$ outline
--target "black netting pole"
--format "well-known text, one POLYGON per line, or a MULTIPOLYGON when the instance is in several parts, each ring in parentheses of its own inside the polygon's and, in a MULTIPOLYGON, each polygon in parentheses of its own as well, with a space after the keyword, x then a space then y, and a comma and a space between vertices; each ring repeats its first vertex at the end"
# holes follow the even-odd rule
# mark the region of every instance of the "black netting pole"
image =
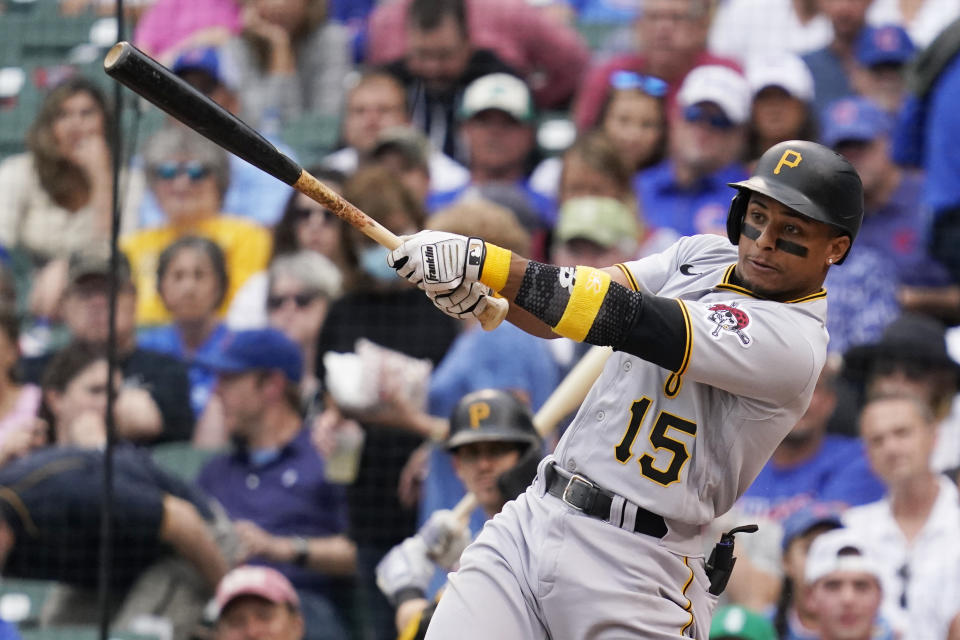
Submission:
MULTIPOLYGON (((117 366, 116 341, 116 312, 119 281, 118 274, 119 270, 118 241, 120 222, 120 175, 124 160, 122 138, 123 96, 121 84, 114 82, 114 132, 115 146, 112 150, 113 172, 112 207, 110 238, 110 271, 109 298, 107 350, 108 362, 108 374, 106 414, 106 442, 103 471, 103 494, 101 504, 101 530, 99 556, 99 581, 98 600, 100 616, 100 640, 108 640, 110 631, 110 593, 112 558, 113 524, 113 450, 115 435, 114 409, 116 393, 113 383, 117 366)), ((116 0, 115 10, 117 29, 117 41, 122 40, 125 32, 123 0, 116 0)))

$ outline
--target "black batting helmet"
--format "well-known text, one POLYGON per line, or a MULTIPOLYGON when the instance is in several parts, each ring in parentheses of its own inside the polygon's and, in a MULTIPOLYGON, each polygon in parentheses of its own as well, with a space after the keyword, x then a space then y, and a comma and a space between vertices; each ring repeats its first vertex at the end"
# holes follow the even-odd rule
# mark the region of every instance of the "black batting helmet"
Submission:
POLYGON ((768 196, 808 218, 831 225, 839 229, 853 241, 859 230, 863 217, 863 187, 859 176, 849 161, 828 147, 809 141, 792 140, 780 143, 767 150, 759 159, 753 174, 748 180, 728 184, 738 189, 738 193, 732 200, 727 222, 727 234, 733 245, 738 244, 746 208, 751 191, 768 196))
POLYGON ((450 434, 446 443, 446 448, 451 451, 461 446, 478 442, 516 442, 527 447, 539 445, 540 440, 534 427, 530 410, 514 396, 504 391, 493 389, 485 389, 472 392, 464 396, 455 407, 450 418, 450 434))

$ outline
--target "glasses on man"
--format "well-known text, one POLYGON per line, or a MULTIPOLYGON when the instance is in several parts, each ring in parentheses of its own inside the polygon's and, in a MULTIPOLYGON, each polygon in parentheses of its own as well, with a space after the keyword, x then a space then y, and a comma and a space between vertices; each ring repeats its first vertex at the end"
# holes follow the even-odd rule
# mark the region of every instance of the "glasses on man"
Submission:
POLYGON ((897 373, 901 373, 907 378, 911 380, 922 380, 928 377, 936 368, 928 363, 921 360, 911 358, 890 356, 881 356, 874 359, 870 367, 870 372, 871 376, 889 376, 897 373))
POLYGON ((294 206, 291 212, 294 221, 301 222, 312 218, 318 215, 323 222, 329 222, 335 215, 324 207, 318 206, 294 206))
POLYGON ((619 70, 611 74, 610 79, 610 85, 617 90, 639 90, 650 96, 659 98, 664 96, 667 92, 668 86, 665 81, 657 77, 640 74, 632 71, 624 70, 619 70))
POLYGON ((266 302, 268 310, 276 310, 285 306, 288 301, 293 301, 298 309, 304 309, 314 301, 318 297, 318 293, 297 293, 299 294, 276 295, 269 295, 266 302))
POLYGON ((685 108, 683 112, 684 118, 687 122, 706 124, 713 128, 720 130, 728 130, 734 127, 735 123, 731 120, 721 111, 706 108, 696 103, 685 108))
POLYGON ((156 178, 162 180, 173 180, 182 175, 186 175, 191 182, 196 182, 204 179, 210 175, 211 171, 210 167, 202 163, 196 162, 177 163, 171 162, 157 164, 153 169, 153 173, 156 178))

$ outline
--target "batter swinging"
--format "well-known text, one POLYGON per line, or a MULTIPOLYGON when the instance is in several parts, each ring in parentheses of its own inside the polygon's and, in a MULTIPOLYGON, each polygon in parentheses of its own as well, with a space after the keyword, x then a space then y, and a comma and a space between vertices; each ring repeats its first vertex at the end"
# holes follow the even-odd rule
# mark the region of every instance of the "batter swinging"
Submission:
POLYGON ((714 599, 704 567, 702 532, 708 523, 732 507, 806 408, 825 359, 826 272, 845 257, 862 221, 862 185, 853 167, 835 152, 812 142, 790 141, 774 146, 761 157, 753 177, 737 184, 727 221, 728 238, 707 235, 683 238, 662 254, 600 270, 583 267, 566 269, 527 260, 479 239, 426 230, 409 238, 388 259, 399 274, 422 287, 441 310, 458 317, 474 314, 485 304, 482 295, 492 288, 512 302, 509 320, 535 335, 568 337, 616 349, 553 455, 542 461, 533 485, 487 524, 478 538, 464 553, 433 618, 427 639, 707 638, 714 599))

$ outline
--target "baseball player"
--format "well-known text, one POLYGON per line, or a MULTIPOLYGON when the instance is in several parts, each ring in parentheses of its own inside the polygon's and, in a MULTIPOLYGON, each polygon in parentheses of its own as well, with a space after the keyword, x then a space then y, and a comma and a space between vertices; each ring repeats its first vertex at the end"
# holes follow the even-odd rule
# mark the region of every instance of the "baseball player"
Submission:
MULTIPOLYGON (((450 434, 445 444, 452 457, 455 472, 469 492, 473 493, 489 518, 500 512, 504 504, 525 490, 533 478, 542 455, 541 441, 535 430, 529 409, 514 396, 504 391, 485 389, 466 394, 455 407, 450 418, 450 434)), ((435 607, 424 596, 437 565, 448 570, 455 567, 463 550, 471 540, 467 524, 458 520, 450 510, 435 511, 418 533, 395 547, 381 560, 376 569, 378 586, 397 608, 396 625, 401 638, 423 639, 435 607)))
MULTIPOLYGON (((845 259, 862 221, 863 199, 860 178, 844 157, 814 142, 786 141, 763 153, 751 178, 729 185, 736 189, 727 220, 727 236, 685 236, 661 254, 607 268, 564 268, 533 262, 478 239, 427 230, 410 237, 387 258, 400 275, 419 285, 448 314, 476 313, 488 287, 512 302, 508 320, 544 338, 559 335, 616 349, 553 454, 542 461, 534 485, 487 524, 463 555, 430 625, 427 639, 520 638, 707 638, 711 612, 716 602, 702 555, 704 526, 733 505, 806 409, 826 356, 826 291, 821 287, 829 267, 845 259)), ((714 574, 714 593, 721 589, 723 576, 714 574)))

